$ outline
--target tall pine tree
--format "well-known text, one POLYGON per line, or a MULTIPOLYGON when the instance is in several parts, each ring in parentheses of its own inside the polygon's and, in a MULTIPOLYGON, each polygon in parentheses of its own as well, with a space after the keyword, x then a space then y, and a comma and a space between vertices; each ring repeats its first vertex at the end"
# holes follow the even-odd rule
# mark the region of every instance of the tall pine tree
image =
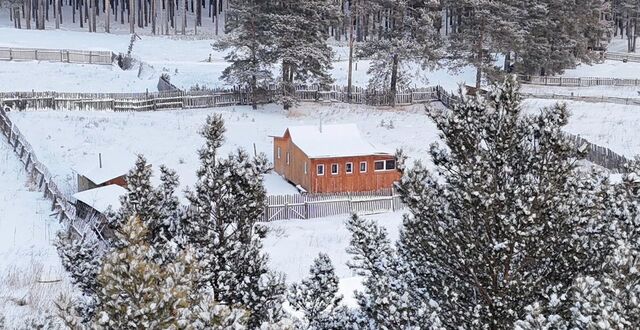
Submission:
POLYGON ((413 275, 409 282, 410 292, 421 293, 438 303, 440 318, 453 326, 476 325, 491 328, 511 328, 529 305, 551 286, 568 287, 576 277, 602 273, 605 258, 611 250, 607 221, 603 214, 601 181, 596 174, 582 174, 576 170, 577 162, 583 156, 561 131, 569 116, 565 106, 557 105, 534 116, 522 114, 516 78, 511 76, 486 99, 465 99, 451 111, 432 111, 430 115, 437 125, 445 147, 434 144, 430 153, 437 170, 438 178, 419 164, 407 172, 400 185, 400 192, 411 213, 405 217, 399 245, 399 253, 413 275))
POLYGON ((190 204, 189 218, 185 225, 185 234, 196 250, 196 255, 204 271, 200 279, 200 289, 213 289, 216 300, 226 304, 243 306, 249 313, 249 326, 255 328, 266 322, 276 322, 282 317, 281 304, 284 298, 284 283, 282 277, 269 271, 267 264, 267 258, 261 251, 261 241, 265 233, 264 229, 255 224, 262 216, 266 194, 261 177, 268 170, 266 158, 262 155, 251 159, 246 152, 239 150, 225 158, 219 158, 218 151, 224 140, 224 123, 220 114, 208 118, 202 133, 206 141, 199 154, 202 165, 197 172, 198 178, 194 191, 187 194, 190 204))

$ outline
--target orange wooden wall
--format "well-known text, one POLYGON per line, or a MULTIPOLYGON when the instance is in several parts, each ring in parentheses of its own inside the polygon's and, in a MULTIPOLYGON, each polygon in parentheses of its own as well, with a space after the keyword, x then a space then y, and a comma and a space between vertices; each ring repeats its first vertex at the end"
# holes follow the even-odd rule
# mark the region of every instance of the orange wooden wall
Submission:
POLYGON ((402 174, 397 170, 374 171, 374 162, 380 160, 391 160, 396 158, 392 155, 380 155, 311 159, 292 142, 287 132, 284 137, 274 137, 274 170, 288 180, 303 187, 307 192, 313 193, 351 192, 372 191, 392 187, 393 183, 400 180, 402 174), (324 175, 317 175, 317 167, 320 163, 324 165, 324 175), (353 173, 346 173, 346 163, 353 163, 353 173), (338 164, 338 174, 331 174, 331 164, 338 164), (360 162, 367 162, 366 172, 360 173, 360 162), (287 151, 289 155, 289 164, 287 164, 287 151), (307 174, 304 170, 305 162, 307 166, 307 174), (280 148, 280 157, 278 157, 278 148, 280 148))

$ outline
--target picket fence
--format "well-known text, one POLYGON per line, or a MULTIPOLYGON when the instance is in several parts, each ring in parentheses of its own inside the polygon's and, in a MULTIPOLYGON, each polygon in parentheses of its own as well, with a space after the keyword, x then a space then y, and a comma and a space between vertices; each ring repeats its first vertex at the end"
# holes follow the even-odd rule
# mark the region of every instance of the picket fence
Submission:
POLYGON ((359 214, 369 214, 376 213, 391 212, 404 209, 405 207, 401 200, 399 195, 391 188, 373 192, 338 193, 332 194, 300 195, 290 195, 268 196, 263 219, 266 222, 278 220, 301 219, 307 219, 341 215, 354 213, 359 214))
POLYGON ((70 63, 95 64, 111 65, 115 56, 111 51, 88 51, 78 50, 56 49, 17 48, 0 47, 0 60, 33 60, 70 63))
POLYGON ((615 173, 623 173, 627 171, 627 164, 630 162, 627 158, 614 152, 608 148, 594 144, 579 136, 568 134, 568 138, 577 146, 580 147, 585 146, 587 153, 585 159, 590 162, 605 168, 615 173))

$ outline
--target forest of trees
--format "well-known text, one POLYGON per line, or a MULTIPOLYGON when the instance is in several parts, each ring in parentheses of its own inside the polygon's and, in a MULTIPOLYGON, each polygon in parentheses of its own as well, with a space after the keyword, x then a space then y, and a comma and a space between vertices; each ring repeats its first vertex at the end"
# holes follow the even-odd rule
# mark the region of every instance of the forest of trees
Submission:
POLYGON ((398 188, 410 211, 404 217, 398 241, 393 243, 384 229, 355 215, 344 221, 351 234, 349 267, 363 279, 363 288, 356 292, 357 307, 344 306, 338 293, 338 281, 330 257, 321 253, 312 264, 309 277, 288 287, 277 270, 269 269, 261 241, 268 232, 259 224, 265 193, 261 177, 268 169, 264 156, 250 157, 242 149, 223 157, 217 153, 224 140, 224 123, 219 116, 210 117, 202 131, 206 141, 199 154, 201 163, 195 188, 187 192, 188 205, 181 205, 176 194, 178 179, 174 171, 160 167, 161 184, 155 188, 150 182, 151 170, 142 155, 127 176, 128 192, 122 199, 122 209, 108 216, 103 240, 61 233, 57 245, 64 264, 81 296, 59 298, 59 316, 46 319, 59 327, 119 329, 467 329, 625 329, 640 325, 638 255, 640 251, 640 209, 639 162, 629 163, 629 171, 618 184, 610 182, 607 174, 597 169, 578 169, 585 153, 561 132, 570 115, 563 104, 547 108, 534 115, 523 115, 517 81, 511 75, 484 99, 461 97, 463 101, 451 111, 433 109, 429 114, 439 129, 443 145, 433 144, 430 152, 435 168, 432 172, 418 163, 406 170, 398 188), (283 308, 286 300, 294 314, 283 308))
POLYGON ((354 58, 371 60, 369 87, 388 91, 390 95, 408 86, 417 67, 430 68, 445 66, 453 70, 470 65, 476 68, 476 89, 485 82, 498 81, 507 73, 534 75, 553 75, 581 63, 593 63, 612 37, 627 37, 629 51, 635 51, 636 29, 640 0, 530 0, 308 0, 304 1, 282 0, 96 0, 0 0, 1 7, 9 9, 10 16, 17 28, 44 29, 47 22, 84 27, 93 32, 109 30, 113 23, 128 26, 131 34, 144 27, 154 34, 186 33, 187 27, 196 34, 206 18, 216 24, 207 26, 206 35, 221 35, 215 42, 215 49, 232 51, 225 59, 231 63, 221 78, 231 84, 249 89, 255 106, 260 101, 263 90, 276 83, 281 91, 281 101, 287 109, 295 102, 292 91, 296 84, 316 84, 327 87, 333 81, 328 73, 334 57, 329 43, 346 41, 350 45, 348 91, 352 91, 351 76, 354 58), (280 72, 274 77, 274 70, 280 72))

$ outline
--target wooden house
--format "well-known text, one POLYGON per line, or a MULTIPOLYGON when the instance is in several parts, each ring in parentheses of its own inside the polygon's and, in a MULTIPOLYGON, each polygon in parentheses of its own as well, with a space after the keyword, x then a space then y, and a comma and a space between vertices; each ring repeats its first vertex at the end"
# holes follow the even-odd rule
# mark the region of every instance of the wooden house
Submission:
POLYGON ((373 191, 392 187, 394 182, 400 180, 401 174, 396 165, 395 154, 379 150, 363 138, 355 124, 300 126, 287 128, 283 136, 274 136, 274 163, 275 171, 289 181, 310 193, 358 192, 367 191, 373 191))

